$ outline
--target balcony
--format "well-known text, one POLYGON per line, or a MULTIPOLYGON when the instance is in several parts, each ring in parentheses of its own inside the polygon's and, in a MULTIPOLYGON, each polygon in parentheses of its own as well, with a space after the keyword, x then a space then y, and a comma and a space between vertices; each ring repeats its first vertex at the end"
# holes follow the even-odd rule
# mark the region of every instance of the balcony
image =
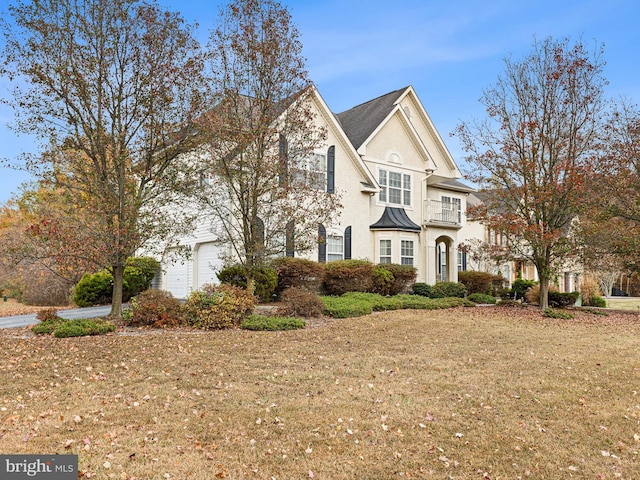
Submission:
POLYGON ((435 200, 425 200, 423 206, 423 224, 435 226, 444 226, 456 228, 462 228, 462 215, 460 203, 446 202, 435 200))

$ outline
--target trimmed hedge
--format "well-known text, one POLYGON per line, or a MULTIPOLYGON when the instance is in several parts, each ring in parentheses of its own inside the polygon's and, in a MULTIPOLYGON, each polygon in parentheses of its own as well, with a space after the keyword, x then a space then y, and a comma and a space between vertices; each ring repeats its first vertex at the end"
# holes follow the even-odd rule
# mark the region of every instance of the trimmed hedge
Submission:
POLYGON ((277 288, 276 293, 280 293, 288 288, 294 287, 299 288, 303 288, 316 293, 320 293, 325 273, 325 265, 321 263, 310 260, 291 257, 283 257, 272 260, 271 264, 277 274, 277 288))
POLYGON ((446 298, 451 297, 464 298, 467 293, 466 287, 462 283, 458 282, 438 282, 431 287, 430 298, 446 298))
POLYGON ((506 281, 502 276, 480 271, 458 271, 458 281, 464 284, 467 290, 468 294, 472 294, 477 293, 491 295, 500 290, 506 281))
POLYGON ((338 296, 348 292, 371 292, 373 285, 373 277, 375 266, 370 262, 363 260, 341 260, 325 264, 325 275, 323 285, 326 294, 338 296))
POLYGON ((467 297, 468 300, 473 302, 477 304, 495 304, 497 300, 494 296, 480 293, 473 293, 467 297))
POLYGON ((548 291, 548 302, 551 307, 560 308, 564 308, 575 305, 576 302, 579 297, 579 292, 563 293, 555 291, 548 291))

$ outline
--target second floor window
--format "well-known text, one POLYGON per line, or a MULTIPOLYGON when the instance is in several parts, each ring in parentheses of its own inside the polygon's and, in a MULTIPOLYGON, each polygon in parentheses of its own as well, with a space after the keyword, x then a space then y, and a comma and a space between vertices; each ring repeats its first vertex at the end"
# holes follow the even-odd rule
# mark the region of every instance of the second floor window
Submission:
POLYGON ((379 195, 380 202, 397 205, 407 206, 411 206, 411 175, 382 169, 379 172, 379 184, 381 188, 379 195))
POLYGON ((312 153, 310 156, 298 162, 298 167, 293 174, 293 180, 294 184, 305 185, 305 184, 315 189, 322 190, 326 189, 327 175, 327 158, 325 154, 312 153))

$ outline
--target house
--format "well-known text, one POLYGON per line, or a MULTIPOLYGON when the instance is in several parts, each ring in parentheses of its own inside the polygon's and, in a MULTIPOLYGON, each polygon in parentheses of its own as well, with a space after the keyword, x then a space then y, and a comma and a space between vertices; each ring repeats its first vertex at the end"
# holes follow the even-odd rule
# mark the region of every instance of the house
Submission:
MULTIPOLYGON (((366 259, 375 263, 395 263, 415 266, 417 270, 417 281, 433 284, 437 281, 457 281, 457 271, 465 268, 465 255, 456 248, 465 237, 464 230, 469 227, 465 215, 467 197, 474 190, 460 182, 461 173, 413 88, 409 86, 386 94, 337 114, 331 111, 315 87, 310 97, 316 120, 327 129, 325 144, 314 152, 314 165, 322 167, 319 178, 323 188, 342 193, 343 209, 336 224, 318 226, 319 242, 314 251, 305 253, 304 257, 326 262, 344 259, 366 259)), ((180 242, 180 248, 190 250, 190 257, 171 261, 173 250, 168 250, 163 263, 163 274, 158 286, 181 298, 206 283, 217 282, 215 273, 220 270, 230 253, 216 243, 216 225, 203 221, 192 234, 180 242)), ((290 255, 299 256, 299 252, 291 251, 290 255)))

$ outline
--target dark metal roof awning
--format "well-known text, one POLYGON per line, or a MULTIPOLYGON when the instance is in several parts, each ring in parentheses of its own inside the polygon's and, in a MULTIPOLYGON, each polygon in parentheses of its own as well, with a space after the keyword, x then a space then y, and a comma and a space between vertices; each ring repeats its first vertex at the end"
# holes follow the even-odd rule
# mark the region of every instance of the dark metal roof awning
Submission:
POLYGON ((375 223, 369 226, 371 230, 395 230, 412 231, 417 232, 421 231, 421 227, 413 222, 408 216, 406 212, 403 208, 386 207, 380 219, 375 223))

